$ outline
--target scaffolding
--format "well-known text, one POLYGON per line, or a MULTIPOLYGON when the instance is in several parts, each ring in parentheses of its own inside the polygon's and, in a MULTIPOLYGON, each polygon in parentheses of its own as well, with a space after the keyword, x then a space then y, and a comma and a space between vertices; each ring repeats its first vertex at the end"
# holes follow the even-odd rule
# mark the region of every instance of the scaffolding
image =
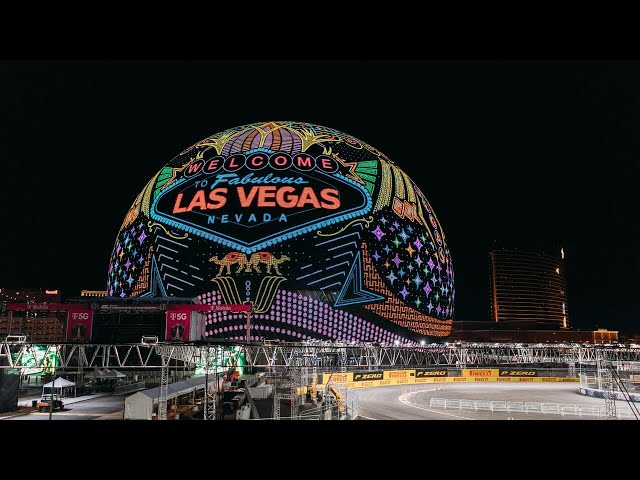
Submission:
MULTIPOLYGON (((612 361, 610 357, 610 351, 603 349, 598 349, 596 353, 596 360, 597 370, 596 385, 597 389, 601 391, 605 401, 606 415, 607 419, 614 419, 619 418, 617 404, 617 400, 622 400, 626 401, 633 416, 636 420, 640 420, 640 410, 621 378, 616 367, 617 362, 612 361)), ((589 384, 586 375, 581 375, 581 384, 589 388, 589 384)))
POLYGON ((404 368, 434 366, 470 366, 540 364, 571 365, 597 365, 596 351, 604 351, 611 362, 640 361, 640 349, 548 346, 520 347, 514 344, 486 345, 474 347, 464 347, 437 345, 417 347, 335 344, 327 342, 281 343, 216 343, 96 344, 47 344, 21 343, 2 341, 0 345, 0 357, 6 360, 0 368, 20 369, 44 367, 44 359, 51 354, 56 354, 60 361, 58 368, 68 370, 101 368, 129 369, 162 368, 161 358, 169 358, 181 364, 194 365, 204 363, 207 353, 225 357, 230 346, 241 350, 246 366, 272 369, 272 371, 293 366, 304 369, 311 368, 316 374, 325 371, 372 370, 395 367, 404 368), (22 361, 28 357, 33 360, 28 363, 22 361), (43 350, 39 356, 35 349, 43 350))
POLYGON ((597 368, 598 388, 603 391, 604 395, 607 419, 612 420, 617 418, 616 405, 616 395, 613 378, 611 362, 607 358, 604 352, 599 349, 596 356, 597 368))
MULTIPOLYGON (((205 355, 205 374, 206 380, 204 400, 204 414, 203 416, 204 420, 215 420, 216 416, 216 399, 215 394, 210 393, 209 380, 210 369, 211 359, 211 351, 212 350, 208 349, 205 355)), ((217 371, 214 375, 216 382, 216 392, 217 390, 217 384, 218 382, 217 371)))
POLYGON ((168 383, 169 370, 168 365, 169 361, 170 361, 168 357, 162 357, 162 365, 161 376, 160 391, 158 409, 158 420, 167 420, 167 405, 168 383))

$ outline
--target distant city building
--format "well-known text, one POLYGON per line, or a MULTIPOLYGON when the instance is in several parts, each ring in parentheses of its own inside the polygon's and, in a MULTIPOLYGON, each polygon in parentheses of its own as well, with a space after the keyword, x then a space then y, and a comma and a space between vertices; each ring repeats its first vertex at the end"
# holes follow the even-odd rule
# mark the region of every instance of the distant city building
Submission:
POLYGON ((547 253, 510 249, 495 249, 490 252, 490 287, 491 319, 497 323, 508 323, 515 328, 541 329, 548 328, 560 328, 565 329, 569 328, 564 253, 562 249, 555 256, 547 253))
POLYGON ((47 342, 62 341, 64 332, 64 316, 58 313, 38 310, 21 312, 20 315, 14 315, 10 321, 7 311, 7 305, 11 303, 28 304, 61 303, 61 291, 57 289, 14 289, 0 288, 0 338, 9 333, 27 335, 30 340, 47 342))
POLYGON ((594 343, 610 343, 614 341, 618 341, 618 335, 619 331, 615 331, 609 330, 605 328, 600 328, 594 331, 593 330, 594 343))
POLYGON ((448 340, 454 342, 458 341, 484 343, 507 343, 511 342, 530 343, 549 343, 553 344, 562 343, 573 343, 606 344, 618 341, 619 331, 603 329, 593 330, 545 329, 536 329, 534 325, 530 328, 521 328, 509 323, 496 324, 490 321, 454 321, 452 333, 448 340))
POLYGON ((0 314, 5 314, 6 310, 6 305, 9 303, 59 303, 61 300, 61 291, 58 289, 16 289, 0 288, 0 314))
POLYGON ((82 290, 81 292, 81 296, 84 297, 106 297, 107 295, 107 291, 105 290, 82 290))

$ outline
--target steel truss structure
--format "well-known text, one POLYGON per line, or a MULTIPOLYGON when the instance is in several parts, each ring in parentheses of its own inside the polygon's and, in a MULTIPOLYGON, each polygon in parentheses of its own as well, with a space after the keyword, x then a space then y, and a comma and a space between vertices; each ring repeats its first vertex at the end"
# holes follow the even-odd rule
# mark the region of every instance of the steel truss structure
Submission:
POLYGON ((610 361, 605 353, 599 351, 596 356, 597 372, 599 384, 599 389, 604 390, 604 395, 606 410, 606 415, 608 419, 613 419, 617 418, 616 403, 616 396, 612 372, 613 368, 610 361))
POLYGON ((244 352, 244 366, 263 368, 292 368, 308 375, 312 371, 326 371, 369 370, 391 368, 415 368, 435 366, 461 367, 516 364, 584 364, 597 365, 597 352, 606 352, 607 359, 612 362, 640 361, 640 349, 596 347, 567 347, 549 346, 519 347, 513 344, 488 345, 475 347, 432 345, 420 347, 361 345, 316 342, 302 343, 214 343, 100 344, 52 344, 48 345, 0 341, 0 368, 11 369, 44 368, 50 366, 47 359, 54 354, 59 358, 58 369, 79 371, 85 369, 104 368, 129 369, 162 368, 163 364, 170 368, 191 365, 205 365, 207 356, 224 360, 231 358, 230 347, 238 347, 244 352))

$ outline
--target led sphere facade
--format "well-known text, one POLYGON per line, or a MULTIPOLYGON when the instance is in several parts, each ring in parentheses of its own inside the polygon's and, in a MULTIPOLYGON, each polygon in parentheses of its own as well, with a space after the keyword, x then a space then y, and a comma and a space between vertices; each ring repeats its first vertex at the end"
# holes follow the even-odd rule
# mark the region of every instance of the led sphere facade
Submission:
MULTIPOLYGON (((251 340, 276 339, 295 341, 310 339, 412 343, 450 335, 455 292, 452 261, 439 220, 424 195, 408 176, 376 148, 338 130, 306 123, 278 121, 240 126, 211 136, 184 150, 153 176, 131 206, 119 231, 110 260, 107 287, 109 296, 164 296, 191 297, 204 304, 252 304, 251 340)), ((204 338, 245 339, 245 314, 220 311, 206 313, 204 338)))

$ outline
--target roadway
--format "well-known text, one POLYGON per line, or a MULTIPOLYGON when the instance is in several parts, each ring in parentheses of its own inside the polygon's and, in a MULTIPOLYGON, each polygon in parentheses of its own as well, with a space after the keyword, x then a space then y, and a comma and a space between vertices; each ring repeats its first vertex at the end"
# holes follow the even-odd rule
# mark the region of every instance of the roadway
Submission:
MULTIPOLYGON (((122 412, 124 408, 124 404, 125 396, 118 396, 108 395, 75 403, 65 404, 64 410, 54 411, 52 420, 91 420, 122 419, 122 412)), ((49 420, 49 412, 39 412, 35 411, 24 415, 16 415, 6 419, 8 420, 49 420)))
MULTIPOLYGON (((428 408, 431 398, 524 402, 541 402, 604 406, 604 399, 577 395, 578 383, 522 383, 478 383, 476 384, 449 384, 422 386, 403 386, 383 387, 353 390, 357 392, 359 416, 365 420, 520 420, 560 420, 597 419, 597 417, 582 417, 578 416, 532 413, 515 413, 432 408, 428 408)), ((627 403, 617 402, 621 407, 627 403)))
MULTIPOLYGON (((603 406, 605 400, 576 394, 579 384, 563 383, 508 383, 475 383, 473 384, 451 384, 415 386, 395 386, 361 389, 351 389, 347 395, 355 393, 358 397, 358 406, 360 418, 364 420, 519 420, 561 420, 596 419, 596 417, 567 416, 535 413, 523 414, 516 413, 430 408, 429 403, 432 398, 524 402, 543 402, 603 406)), ((125 397, 109 395, 66 405, 64 410, 54 412, 52 420, 121 420, 125 397)), ((49 412, 31 412, 24 415, 17 415, 5 419, 9 420, 49 420, 49 412)), ((627 404, 623 402, 617 402, 620 407, 627 404)))

